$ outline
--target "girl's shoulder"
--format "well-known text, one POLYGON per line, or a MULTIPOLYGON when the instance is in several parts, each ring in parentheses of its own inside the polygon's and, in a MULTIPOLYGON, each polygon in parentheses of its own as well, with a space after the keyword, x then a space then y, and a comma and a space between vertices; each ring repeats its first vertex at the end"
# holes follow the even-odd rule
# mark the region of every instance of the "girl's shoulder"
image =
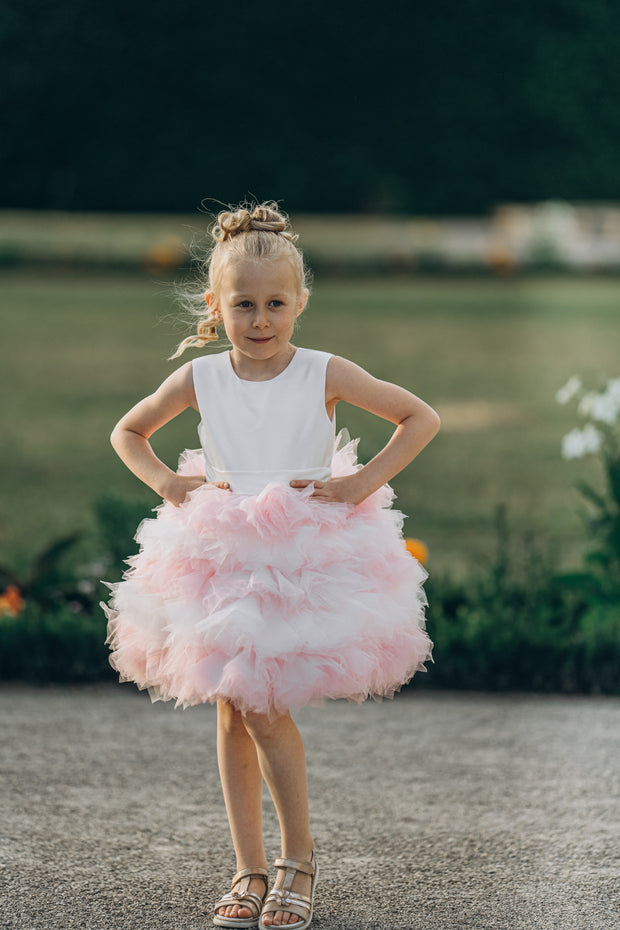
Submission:
POLYGON ((349 377, 355 373, 360 373, 367 376, 369 373, 358 365, 350 360, 338 355, 329 354, 328 375, 333 378, 349 377))
POLYGON ((350 360, 338 355, 332 355, 329 360, 326 373, 326 395, 328 399, 345 400, 355 403, 358 397, 364 396, 364 403, 366 400, 366 396, 378 390, 383 383, 379 381, 365 369, 350 360))
POLYGON ((328 363, 330 359, 334 357, 331 352, 303 347, 296 347, 296 354, 298 354, 300 359, 304 359, 304 358, 310 362, 314 361, 326 364, 328 363))

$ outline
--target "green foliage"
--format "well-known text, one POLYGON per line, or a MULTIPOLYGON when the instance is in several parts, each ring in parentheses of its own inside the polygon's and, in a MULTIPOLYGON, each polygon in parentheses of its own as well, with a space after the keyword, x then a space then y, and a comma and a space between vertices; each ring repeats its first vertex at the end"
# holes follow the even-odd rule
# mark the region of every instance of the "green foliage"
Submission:
POLYGON ((531 539, 511 539, 503 509, 499 507, 496 518, 497 545, 493 561, 482 571, 464 581, 456 582, 447 578, 431 579, 427 585, 429 598, 429 633, 436 644, 434 652, 435 664, 429 667, 429 674, 416 681, 416 685, 461 689, 506 690, 577 693, 620 693, 620 604, 590 571, 556 574, 552 563, 531 539))
POLYGON ((108 662, 108 649, 106 645, 106 619, 98 604, 104 588, 99 584, 99 574, 104 574, 107 581, 119 580, 124 567, 124 560, 131 551, 136 526, 145 515, 143 505, 123 498, 112 492, 100 497, 95 505, 97 528, 95 544, 104 554, 92 565, 84 569, 68 558, 84 534, 76 533, 52 542, 36 557, 28 574, 23 578, 7 567, 0 567, 0 589, 13 585, 18 588, 26 606, 18 614, 0 613, 0 680, 16 679, 33 682, 76 682, 95 681, 116 677, 108 662))
POLYGON ((578 458, 588 454, 598 454, 603 470, 604 486, 602 491, 597 490, 588 482, 581 480, 577 486, 586 505, 584 517, 590 539, 590 548, 586 556, 586 570, 574 582, 580 580, 588 600, 595 603, 614 600, 620 604, 620 378, 608 380, 600 391, 585 391, 578 377, 574 376, 558 393, 557 398, 561 404, 580 396, 578 412, 589 420, 583 430, 575 429, 562 440, 564 457, 578 458))
POLYGON ((105 644, 106 630, 105 618, 102 612, 91 613, 81 612, 77 613, 68 606, 43 607, 31 601, 19 616, 0 615, 0 680, 18 680, 41 683, 52 682, 65 683, 95 681, 113 679, 115 675, 107 660, 108 649, 105 644))
POLYGON ((76 608, 92 607, 92 599, 79 583, 75 568, 67 561, 67 557, 82 538, 83 533, 73 533, 55 540, 44 548, 34 559, 28 572, 22 576, 6 565, 0 565, 0 591, 10 586, 16 586, 25 600, 37 604, 42 608, 50 608, 60 604, 73 603, 76 608))
POLYGON ((111 581, 118 580, 126 567, 125 562, 130 555, 138 550, 134 537, 137 527, 143 518, 150 516, 143 503, 128 499, 109 491, 97 499, 94 505, 94 511, 96 519, 97 536, 105 554, 105 561, 111 566, 106 580, 111 581))
POLYGON ((525 0, 518 4, 498 4, 493 0, 446 0, 439 4, 384 4, 381 8, 351 0, 334 3, 256 3, 236 4, 186 3, 175 9, 163 0, 99 4, 83 0, 56 0, 52 15, 41 15, 41 3, 24 0, 9 5, 3 18, 1 102, 6 125, 0 157, 3 203, 26 207, 140 210, 193 209, 202 196, 236 200, 250 190, 262 197, 282 197, 293 210, 459 212, 481 210, 497 200, 530 201, 541 197, 614 198, 620 193, 617 159, 620 38, 620 7, 607 0, 525 0), (231 65, 232 55, 246 60, 231 65))
POLYGON ((588 483, 582 482, 578 485, 582 495, 590 506, 586 519, 593 546, 588 558, 594 569, 601 568, 609 582, 614 584, 620 595, 620 456, 613 456, 606 451, 601 455, 606 478, 606 494, 598 494, 588 483))
POLYGON ((605 693, 620 693, 620 601, 613 603, 599 603, 591 606, 581 618, 579 626, 579 642, 583 663, 582 667, 584 678, 591 686, 589 690, 596 690, 605 693))

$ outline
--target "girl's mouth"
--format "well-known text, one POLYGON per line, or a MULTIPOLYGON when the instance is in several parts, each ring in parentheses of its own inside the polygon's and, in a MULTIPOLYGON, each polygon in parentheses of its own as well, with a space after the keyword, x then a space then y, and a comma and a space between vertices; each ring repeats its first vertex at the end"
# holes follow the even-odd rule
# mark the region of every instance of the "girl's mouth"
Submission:
POLYGON ((250 340, 260 344, 265 343, 269 341, 274 337, 270 336, 267 336, 269 337, 250 337, 248 338, 252 339, 250 340))

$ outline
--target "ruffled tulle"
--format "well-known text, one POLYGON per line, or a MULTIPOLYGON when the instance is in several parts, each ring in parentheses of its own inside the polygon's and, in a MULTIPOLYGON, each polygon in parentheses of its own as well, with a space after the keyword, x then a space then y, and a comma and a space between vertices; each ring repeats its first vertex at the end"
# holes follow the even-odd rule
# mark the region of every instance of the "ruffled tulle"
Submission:
MULTIPOLYGON (((312 486, 300 491, 272 483, 257 495, 236 494, 205 485, 193 491, 183 505, 161 504, 156 518, 142 521, 136 535, 141 551, 127 562, 131 566, 120 583, 114 585, 107 613, 111 665, 119 672, 121 681, 132 681, 149 692, 152 701, 175 699, 177 708, 226 698, 241 710, 273 715, 330 698, 364 699, 390 697, 431 658, 432 645, 424 629, 424 568, 407 552, 402 537, 402 514, 390 508, 394 492, 386 485, 357 506, 324 503, 311 499, 312 486)), ((357 469, 354 441, 334 452, 333 476, 353 473, 357 469)), ((178 471, 184 474, 205 474, 202 453, 198 450, 183 454, 178 471)))

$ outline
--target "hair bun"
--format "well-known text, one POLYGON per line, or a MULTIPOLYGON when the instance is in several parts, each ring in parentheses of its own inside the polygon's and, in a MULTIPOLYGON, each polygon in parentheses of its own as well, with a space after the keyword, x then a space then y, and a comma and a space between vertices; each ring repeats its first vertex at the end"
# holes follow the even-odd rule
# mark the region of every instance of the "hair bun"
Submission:
POLYGON ((222 242, 235 237, 239 233, 247 231, 251 228, 250 224, 251 220, 250 214, 248 210, 243 207, 234 212, 228 211, 224 211, 219 214, 217 218, 217 224, 213 231, 214 238, 218 241, 222 242))
POLYGON ((213 236, 219 242, 225 242, 242 233, 254 231, 272 232, 278 234, 282 234, 289 239, 293 238, 291 233, 287 231, 288 217, 279 211, 275 202, 266 202, 249 207, 241 207, 235 211, 222 211, 217 218, 217 223, 213 230, 213 236))

